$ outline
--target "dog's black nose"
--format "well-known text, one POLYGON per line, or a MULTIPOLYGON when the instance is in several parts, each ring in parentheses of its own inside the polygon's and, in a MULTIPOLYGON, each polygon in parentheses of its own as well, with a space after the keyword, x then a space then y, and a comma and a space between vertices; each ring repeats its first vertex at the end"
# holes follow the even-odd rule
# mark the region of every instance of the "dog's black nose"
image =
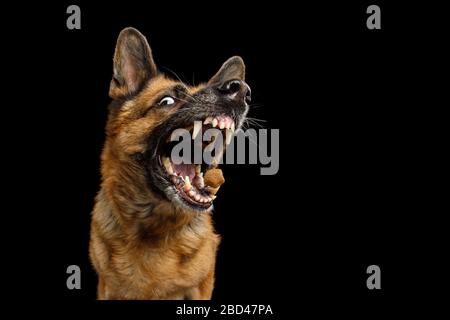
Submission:
POLYGON ((250 103, 251 99, 251 90, 247 83, 243 81, 239 80, 231 80, 224 83, 217 88, 220 93, 225 96, 233 100, 239 101, 240 100, 244 100, 245 102, 250 103))

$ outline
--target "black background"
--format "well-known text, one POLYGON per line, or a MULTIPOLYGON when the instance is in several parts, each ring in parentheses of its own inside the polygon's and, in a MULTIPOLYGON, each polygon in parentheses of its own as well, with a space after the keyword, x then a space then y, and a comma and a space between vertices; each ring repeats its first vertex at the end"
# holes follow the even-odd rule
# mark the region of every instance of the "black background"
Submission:
MULTIPOLYGON (((415 24, 417 12, 428 13, 420 7, 405 6, 376 2, 382 9, 382 30, 368 30, 366 8, 373 2, 297 4, 278 3, 245 5, 240 2, 175 3, 150 1, 90 3, 86 1, 64 2, 56 4, 37 4, 27 9, 14 9, 36 27, 13 39, 29 49, 23 64, 33 66, 32 76, 21 82, 20 101, 28 101, 23 109, 24 123, 31 131, 24 143, 26 153, 22 173, 37 174, 28 187, 35 192, 28 200, 15 200, 18 207, 30 205, 32 213, 23 228, 33 238, 12 254, 26 258, 26 267, 36 271, 31 297, 65 305, 70 310, 81 310, 89 306, 106 312, 108 308, 95 302, 96 277, 88 258, 90 212, 99 186, 99 158, 103 142, 114 47, 118 32, 129 25, 137 28, 148 38, 157 64, 162 71, 173 72, 188 83, 207 81, 229 56, 242 55, 247 67, 247 81, 252 89, 254 105, 248 116, 266 120, 263 127, 280 129, 280 169, 276 176, 260 176, 258 166, 225 166, 226 181, 215 204, 214 220, 222 241, 218 255, 214 303, 271 304, 279 317, 309 309, 318 313, 354 311, 362 317, 387 308, 408 294, 419 294, 420 285, 433 283, 432 274, 421 277, 425 264, 434 265, 433 245, 425 245, 423 236, 428 224, 416 215, 428 203, 424 197, 418 145, 422 143, 425 117, 424 109, 415 106, 423 99, 418 77, 434 61, 426 55, 432 50, 430 35, 421 23, 415 24), (81 5, 82 30, 67 30, 65 9, 71 4, 81 5), (66 268, 73 263, 82 268, 82 290, 66 289, 66 268), (369 291, 366 286, 366 268, 372 264, 380 265, 382 275, 382 289, 369 291)), ((141 310, 150 316, 155 309, 166 317, 173 316, 176 304, 160 303, 110 305, 114 313, 141 310)), ((15 183, 25 192, 20 179, 15 183)))

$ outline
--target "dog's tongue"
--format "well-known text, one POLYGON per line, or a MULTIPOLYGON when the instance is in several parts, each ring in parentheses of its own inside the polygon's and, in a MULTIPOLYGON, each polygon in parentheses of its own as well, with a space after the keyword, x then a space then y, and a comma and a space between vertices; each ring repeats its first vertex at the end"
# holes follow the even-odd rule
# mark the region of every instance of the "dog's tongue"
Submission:
POLYGON ((174 171, 175 172, 180 176, 184 177, 189 176, 191 182, 194 178, 196 174, 195 171, 195 166, 191 164, 181 164, 177 165, 172 163, 172 167, 174 171))

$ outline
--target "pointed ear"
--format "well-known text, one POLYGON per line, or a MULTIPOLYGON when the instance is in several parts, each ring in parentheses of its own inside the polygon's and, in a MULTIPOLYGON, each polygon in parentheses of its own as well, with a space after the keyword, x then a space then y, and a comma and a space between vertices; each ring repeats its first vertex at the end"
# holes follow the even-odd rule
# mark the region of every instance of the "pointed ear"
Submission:
POLYGON ((138 91, 148 80, 157 74, 157 69, 153 59, 150 47, 145 37, 137 30, 133 28, 126 28, 119 34, 116 46, 113 63, 113 77, 110 86, 109 94, 112 99, 138 91))
POLYGON ((245 66, 244 62, 242 58, 238 56, 235 56, 230 58, 225 62, 217 73, 209 80, 208 85, 217 85, 222 84, 230 80, 240 80, 245 81, 245 66))

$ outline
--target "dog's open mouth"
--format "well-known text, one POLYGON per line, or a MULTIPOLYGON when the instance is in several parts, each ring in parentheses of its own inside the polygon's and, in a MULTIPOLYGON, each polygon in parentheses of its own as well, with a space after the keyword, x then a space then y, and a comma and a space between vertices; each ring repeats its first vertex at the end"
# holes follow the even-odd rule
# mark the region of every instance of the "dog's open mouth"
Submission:
MULTIPOLYGON (((200 133, 212 128, 217 129, 216 133, 221 133, 222 137, 223 145, 214 155, 210 164, 205 163, 203 160, 201 164, 193 164, 195 162, 175 164, 172 160, 170 152, 174 142, 167 141, 165 147, 165 151, 160 154, 160 164, 164 168, 167 175, 167 180, 171 182, 182 201, 195 209, 208 209, 216 197, 217 192, 224 180, 222 172, 217 166, 220 161, 228 144, 230 143, 235 131, 235 122, 231 117, 224 115, 213 117, 208 117, 200 121, 196 121, 186 128, 191 133, 192 143, 203 140, 196 139, 200 133)), ((201 148, 203 152, 210 145, 214 144, 217 136, 212 136, 211 142, 202 142, 201 148)))

